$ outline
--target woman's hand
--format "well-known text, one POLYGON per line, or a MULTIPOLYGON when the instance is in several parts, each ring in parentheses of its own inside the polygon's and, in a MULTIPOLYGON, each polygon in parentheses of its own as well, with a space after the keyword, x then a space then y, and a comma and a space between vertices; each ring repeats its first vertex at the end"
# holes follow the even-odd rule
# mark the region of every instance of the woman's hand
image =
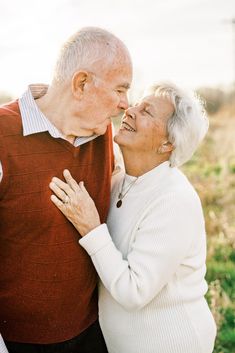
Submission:
POLYGON ((68 170, 64 170, 63 174, 66 181, 66 183, 56 177, 53 177, 52 181, 49 185, 50 189, 56 194, 51 196, 51 200, 75 227, 82 236, 86 235, 90 231, 100 225, 100 220, 99 215, 94 202, 87 191, 85 187, 83 182, 77 183, 72 177, 68 170))

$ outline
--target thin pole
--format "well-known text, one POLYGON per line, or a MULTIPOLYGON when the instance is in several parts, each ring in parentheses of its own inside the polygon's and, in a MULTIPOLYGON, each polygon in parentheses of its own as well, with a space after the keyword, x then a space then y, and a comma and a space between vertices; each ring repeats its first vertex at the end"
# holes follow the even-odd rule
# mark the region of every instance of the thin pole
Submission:
POLYGON ((235 19, 234 17, 231 21, 232 27, 233 36, 232 34, 233 47, 233 85, 235 88, 235 19))

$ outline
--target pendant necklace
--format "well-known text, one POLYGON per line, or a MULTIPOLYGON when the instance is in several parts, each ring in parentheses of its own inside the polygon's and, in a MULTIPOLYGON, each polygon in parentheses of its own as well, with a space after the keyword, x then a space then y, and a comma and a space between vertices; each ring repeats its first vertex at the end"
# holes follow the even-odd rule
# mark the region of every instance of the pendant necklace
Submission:
POLYGON ((126 191, 124 192, 123 188, 125 183, 125 177, 124 177, 120 193, 118 195, 118 200, 116 204, 116 207, 119 208, 122 206, 122 201, 123 199, 127 194, 132 187, 136 182, 138 179, 138 177, 130 183, 127 187, 126 191))

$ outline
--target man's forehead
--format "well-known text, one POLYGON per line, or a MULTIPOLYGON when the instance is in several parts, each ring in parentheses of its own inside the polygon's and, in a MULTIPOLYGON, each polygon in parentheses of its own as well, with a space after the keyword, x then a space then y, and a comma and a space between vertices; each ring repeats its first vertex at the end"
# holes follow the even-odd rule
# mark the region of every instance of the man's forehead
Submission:
POLYGON ((122 89, 127 90, 130 88, 132 79, 132 76, 124 73, 122 72, 113 71, 109 71, 102 75, 99 75, 100 79, 107 85, 116 89, 122 89))
POLYGON ((116 89, 120 89, 127 90, 130 88, 132 79, 133 78, 128 75, 123 74, 125 73, 111 73, 111 74, 105 77, 105 79, 106 83, 116 89))
POLYGON ((128 64, 127 63, 125 64, 116 66, 108 68, 104 74, 104 76, 105 76, 110 79, 115 79, 117 80, 119 85, 126 86, 130 87, 130 86, 132 79, 132 67, 128 64))

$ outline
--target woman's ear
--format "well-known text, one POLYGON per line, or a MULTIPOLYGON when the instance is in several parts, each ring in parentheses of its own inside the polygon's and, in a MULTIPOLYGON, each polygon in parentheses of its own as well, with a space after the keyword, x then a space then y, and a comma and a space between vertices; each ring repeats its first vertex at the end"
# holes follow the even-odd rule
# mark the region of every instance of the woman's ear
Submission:
POLYGON ((172 152, 172 151, 174 148, 173 144, 171 142, 167 141, 165 141, 165 143, 164 141, 158 149, 157 152, 158 154, 162 154, 172 152))
POLYGON ((72 92, 78 99, 84 92, 84 88, 86 84, 87 83, 88 83, 90 79, 89 74, 87 71, 78 71, 76 72, 75 72, 72 78, 71 85, 72 83, 72 92))

